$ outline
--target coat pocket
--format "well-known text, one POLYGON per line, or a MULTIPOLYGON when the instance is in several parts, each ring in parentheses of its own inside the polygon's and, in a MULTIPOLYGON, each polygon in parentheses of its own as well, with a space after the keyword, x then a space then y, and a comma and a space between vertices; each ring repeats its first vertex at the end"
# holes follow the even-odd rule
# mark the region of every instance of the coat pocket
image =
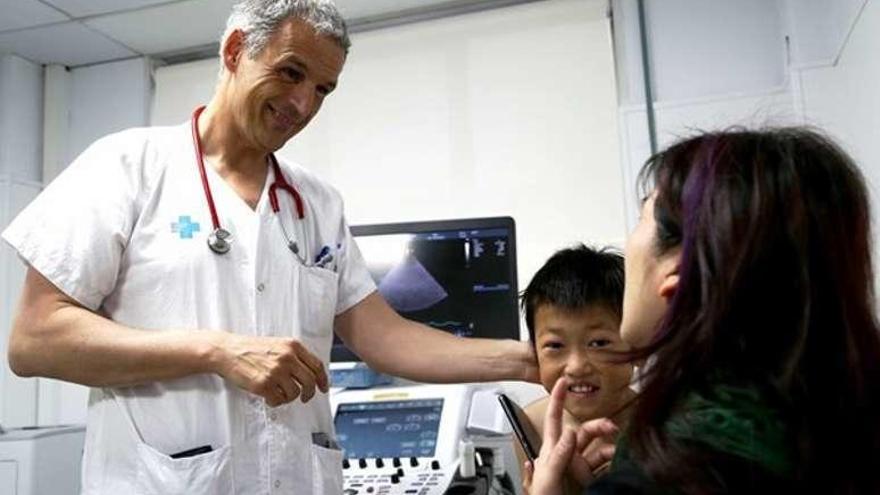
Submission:
POLYGON ((228 445, 204 454, 175 460, 142 442, 137 445, 139 460, 137 476, 137 493, 145 495, 180 495, 197 493, 222 495, 234 493, 234 489, 230 463, 230 449, 228 445))
POLYGON ((343 451, 336 449, 330 449, 311 444, 312 462, 313 493, 317 495, 332 494, 343 494, 343 482, 342 467, 343 451))

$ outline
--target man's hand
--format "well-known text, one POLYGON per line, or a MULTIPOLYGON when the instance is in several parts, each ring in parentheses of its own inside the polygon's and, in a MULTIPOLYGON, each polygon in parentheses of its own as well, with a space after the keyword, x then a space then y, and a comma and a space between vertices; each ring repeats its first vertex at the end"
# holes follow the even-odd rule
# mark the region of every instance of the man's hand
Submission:
POLYGON ((245 336, 234 334, 225 334, 221 341, 216 368, 218 373, 225 379, 245 390, 264 398, 269 406, 274 407, 290 402, 300 397, 305 404, 314 396, 316 387, 326 393, 330 384, 322 362, 316 357, 299 341, 287 338, 245 336))
POLYGON ((530 342, 519 342, 520 346, 525 347, 524 362, 523 368, 524 372, 523 381, 540 384, 540 375, 536 352, 534 343, 530 342))

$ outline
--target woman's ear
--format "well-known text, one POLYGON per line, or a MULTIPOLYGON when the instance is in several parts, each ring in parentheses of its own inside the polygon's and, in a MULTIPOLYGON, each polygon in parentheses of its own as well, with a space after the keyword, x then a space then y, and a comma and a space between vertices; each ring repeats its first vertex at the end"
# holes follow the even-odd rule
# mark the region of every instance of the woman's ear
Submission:
POLYGON ((677 291, 679 285, 680 277, 679 270, 680 272, 681 252, 680 248, 676 248, 664 256, 660 263, 659 269, 659 274, 661 278, 658 288, 658 295, 667 301, 670 301, 677 291))
POLYGON ((228 35, 224 41, 222 50, 223 64, 226 70, 231 73, 235 72, 244 53, 244 33, 239 29, 235 29, 228 35))

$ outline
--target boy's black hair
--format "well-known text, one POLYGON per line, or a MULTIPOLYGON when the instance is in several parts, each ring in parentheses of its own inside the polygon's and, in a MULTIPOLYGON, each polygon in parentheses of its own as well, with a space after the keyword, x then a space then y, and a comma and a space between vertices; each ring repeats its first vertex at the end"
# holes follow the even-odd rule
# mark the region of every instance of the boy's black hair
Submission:
POLYGON ((530 340, 535 341, 534 318, 538 308, 543 305, 551 305, 570 310, 577 310, 589 305, 598 304, 604 307, 620 318, 622 314, 622 309, 624 286, 624 258, 619 251, 608 248, 595 249, 582 244, 558 251, 539 269, 521 295, 521 307, 524 312, 530 340))

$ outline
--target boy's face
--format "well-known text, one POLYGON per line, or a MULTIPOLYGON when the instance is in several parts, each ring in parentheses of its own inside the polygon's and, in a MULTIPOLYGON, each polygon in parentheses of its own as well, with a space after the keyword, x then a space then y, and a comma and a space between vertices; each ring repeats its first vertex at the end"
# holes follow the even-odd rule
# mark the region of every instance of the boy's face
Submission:
POLYGON ((628 349, 621 339, 619 332, 620 321, 612 312, 599 305, 589 305, 583 308, 572 310, 546 304, 538 307, 534 317, 536 348, 541 382, 549 392, 559 377, 566 376, 573 384, 568 390, 564 406, 567 411, 580 421, 614 415, 631 395, 629 387, 633 367, 629 364, 616 364, 610 361, 615 357, 603 351, 624 351, 628 349))

